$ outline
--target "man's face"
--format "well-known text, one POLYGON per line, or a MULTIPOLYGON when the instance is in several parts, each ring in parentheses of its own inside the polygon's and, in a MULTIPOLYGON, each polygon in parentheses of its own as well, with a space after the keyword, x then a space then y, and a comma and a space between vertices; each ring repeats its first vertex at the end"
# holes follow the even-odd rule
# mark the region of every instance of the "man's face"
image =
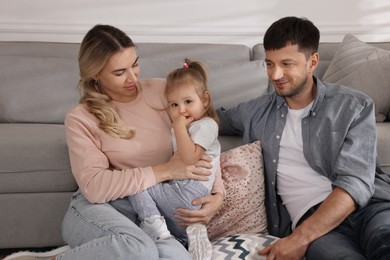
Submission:
POLYGON ((319 58, 317 54, 313 54, 307 60, 304 53, 298 50, 298 46, 289 44, 287 46, 277 50, 265 51, 266 59, 267 73, 274 86, 276 93, 281 96, 287 98, 296 98, 305 93, 308 88, 311 88, 313 84, 312 77, 313 65, 318 63, 313 63, 313 59, 319 58))

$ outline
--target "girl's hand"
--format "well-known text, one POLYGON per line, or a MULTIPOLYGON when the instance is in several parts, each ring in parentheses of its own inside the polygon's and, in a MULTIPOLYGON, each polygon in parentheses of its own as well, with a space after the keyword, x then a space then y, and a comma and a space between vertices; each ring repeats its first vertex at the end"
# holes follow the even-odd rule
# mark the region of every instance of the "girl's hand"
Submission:
POLYGON ((180 129, 182 128, 187 129, 187 127, 190 123, 194 121, 194 118, 192 117, 188 117, 188 118, 182 115, 179 115, 173 119, 172 123, 172 127, 176 130, 176 129, 180 129))
POLYGON ((193 205, 203 205, 199 210, 192 210, 181 208, 177 208, 178 215, 177 213, 175 216, 178 219, 182 221, 177 224, 183 226, 189 226, 197 223, 204 224, 208 224, 217 212, 220 207, 222 206, 223 198, 222 194, 218 193, 199 198, 193 200, 193 205))

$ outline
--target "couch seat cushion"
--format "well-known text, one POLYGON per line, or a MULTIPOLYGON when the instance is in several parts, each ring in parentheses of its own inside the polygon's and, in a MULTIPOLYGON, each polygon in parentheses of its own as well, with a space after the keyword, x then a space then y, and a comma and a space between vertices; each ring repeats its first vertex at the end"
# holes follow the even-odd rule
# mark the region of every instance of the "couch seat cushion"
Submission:
POLYGON ((0 127, 0 193, 58 192, 67 191, 75 191, 77 188, 75 181, 71 173, 69 158, 65 135, 65 130, 63 125, 49 124, 1 124, 0 127))

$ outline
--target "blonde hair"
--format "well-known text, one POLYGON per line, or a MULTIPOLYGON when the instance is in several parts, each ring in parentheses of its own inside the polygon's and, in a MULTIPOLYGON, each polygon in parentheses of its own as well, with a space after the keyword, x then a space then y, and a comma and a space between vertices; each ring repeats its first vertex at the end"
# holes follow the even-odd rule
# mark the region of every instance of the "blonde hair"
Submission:
POLYGON ((110 102, 112 99, 102 91, 99 81, 93 79, 103 68, 111 56, 115 53, 126 48, 135 47, 131 39, 122 31, 110 25, 96 25, 86 34, 81 44, 78 58, 80 75, 80 80, 78 85, 81 95, 80 104, 85 104, 89 112, 97 118, 99 127, 106 133, 118 138, 129 139, 134 136, 134 132, 127 127, 122 121, 116 108, 110 102))
POLYGON ((214 110, 208 84, 208 79, 204 64, 198 61, 192 61, 186 58, 184 61, 184 66, 173 71, 167 76, 167 80, 165 94, 171 93, 173 91, 183 85, 183 83, 190 82, 195 88, 197 94, 201 99, 206 94, 208 95, 209 99, 208 105, 205 109, 204 115, 213 119, 218 123, 219 121, 217 114, 214 110))

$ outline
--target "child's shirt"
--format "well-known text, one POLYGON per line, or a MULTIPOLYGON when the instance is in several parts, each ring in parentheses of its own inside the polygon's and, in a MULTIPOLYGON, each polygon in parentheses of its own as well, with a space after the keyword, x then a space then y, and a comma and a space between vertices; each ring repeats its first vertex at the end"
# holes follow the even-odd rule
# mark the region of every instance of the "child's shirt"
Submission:
MULTIPOLYGON (((221 148, 221 146, 218 140, 218 125, 215 120, 209 117, 205 117, 193 122, 189 125, 188 130, 190 136, 194 143, 204 148, 205 150, 205 154, 214 158, 212 162, 213 166, 212 171, 213 174, 210 176, 208 181, 202 182, 210 191, 212 187, 215 179, 215 174, 219 167, 221 148)), ((173 129, 172 130, 173 142, 174 152, 177 148, 176 140, 173 129)))

